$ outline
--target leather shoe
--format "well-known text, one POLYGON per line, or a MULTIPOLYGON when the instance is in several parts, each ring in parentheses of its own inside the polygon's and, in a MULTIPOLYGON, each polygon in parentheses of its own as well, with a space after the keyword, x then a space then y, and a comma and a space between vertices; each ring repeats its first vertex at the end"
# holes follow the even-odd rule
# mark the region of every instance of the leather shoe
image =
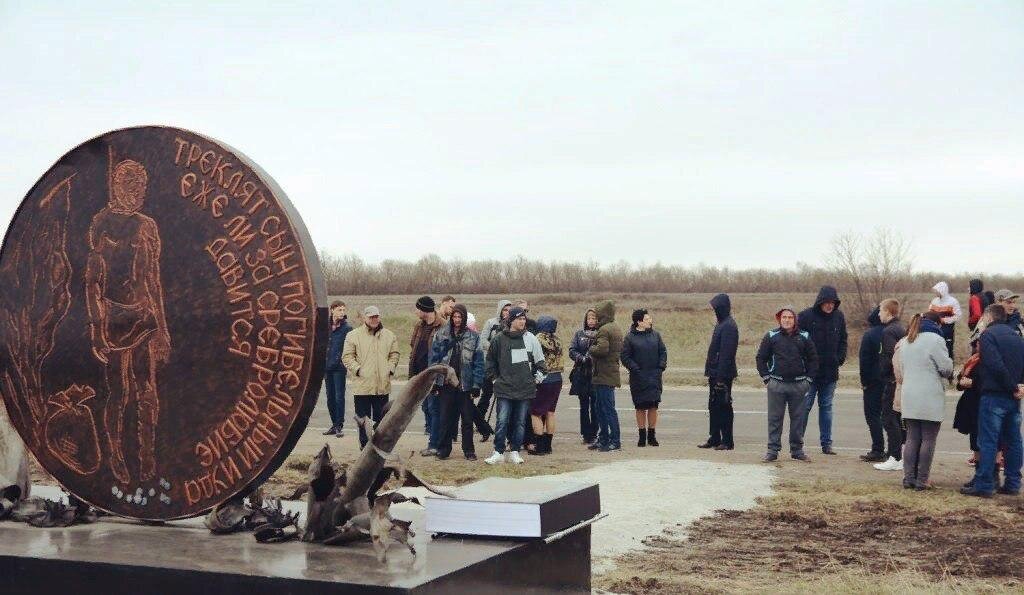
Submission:
POLYGON ((973 496, 983 498, 993 498, 993 492, 985 492, 977 490, 974 486, 970 487, 964 487, 960 489, 960 493, 967 496, 973 496))
POLYGON ((1004 487, 997 488, 998 493, 1002 495, 1016 496, 1020 494, 1020 490, 1010 490, 1004 487))
POLYGON ((884 462, 887 458, 884 453, 871 451, 863 455, 858 456, 860 460, 866 462, 884 462))
POLYGON ((811 462, 810 457, 805 453, 802 452, 798 453, 791 454, 792 459, 801 461, 806 462, 811 462))
POLYGON ((709 441, 706 442, 697 446, 698 448, 705 449, 709 449, 714 448, 718 445, 709 441))
POLYGON ((766 463, 774 462, 778 460, 778 455, 775 453, 767 453, 762 457, 761 462, 766 463))
POLYGON ((716 446, 712 449, 719 451, 729 450, 733 450, 734 446, 730 445, 720 444, 716 446))
POLYGON ((826 455, 837 455, 837 454, 833 449, 831 446, 826 446, 822 447, 822 453, 826 455))
POLYGON ((469 461, 474 461, 478 459, 478 457, 473 453, 466 453, 468 454, 464 454, 464 458, 469 461))

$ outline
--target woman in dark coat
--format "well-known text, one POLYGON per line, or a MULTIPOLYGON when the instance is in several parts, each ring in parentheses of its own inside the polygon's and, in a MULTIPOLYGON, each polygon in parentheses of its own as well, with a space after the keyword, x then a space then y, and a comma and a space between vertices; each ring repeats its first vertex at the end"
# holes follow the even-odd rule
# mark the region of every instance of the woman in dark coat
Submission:
POLYGON ((662 375, 667 366, 667 350, 659 333, 653 329, 653 317, 644 309, 633 311, 631 331, 624 337, 620 359, 623 365, 629 372, 630 391, 634 406, 639 434, 638 446, 659 446, 656 436, 657 410, 661 399, 662 387, 662 375))

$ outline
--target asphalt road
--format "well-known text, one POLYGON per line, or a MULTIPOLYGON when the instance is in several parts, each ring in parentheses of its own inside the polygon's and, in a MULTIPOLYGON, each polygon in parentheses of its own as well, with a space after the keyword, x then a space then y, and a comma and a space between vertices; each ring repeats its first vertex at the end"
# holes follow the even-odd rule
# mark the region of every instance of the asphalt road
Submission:
MULTIPOLYGON (((665 389, 659 410, 658 437, 662 444, 673 442, 694 445, 704 441, 708 434, 707 389, 703 387, 665 389)), ((840 454, 850 457, 864 453, 869 449, 870 441, 864 419, 861 392, 841 388, 834 397, 833 446, 840 454)), ((734 392, 734 437, 737 450, 760 454, 765 451, 767 428, 765 391, 736 388, 734 392)), ((967 437, 951 428, 958 394, 949 392, 947 396, 947 411, 938 442, 936 457, 949 460, 964 459, 970 455, 967 437)), ((579 406, 577 397, 568 395, 567 388, 562 392, 557 410, 556 441, 579 440, 579 406)), ((623 442, 626 447, 635 446, 637 427, 628 388, 616 391, 616 407, 618 411, 623 442)), ((820 452, 817 410, 815 405, 805 435, 805 450, 812 456, 820 452)), ((306 433, 321 432, 331 425, 322 394, 306 433)), ((351 420, 353 413, 351 395, 346 395, 346 433, 354 431, 355 425, 351 420)), ((406 434, 422 434, 423 421, 421 413, 417 413, 406 434)), ((783 455, 787 454, 786 437, 788 418, 783 433, 783 455)), ((396 383, 395 390, 401 390, 405 383, 396 383)))

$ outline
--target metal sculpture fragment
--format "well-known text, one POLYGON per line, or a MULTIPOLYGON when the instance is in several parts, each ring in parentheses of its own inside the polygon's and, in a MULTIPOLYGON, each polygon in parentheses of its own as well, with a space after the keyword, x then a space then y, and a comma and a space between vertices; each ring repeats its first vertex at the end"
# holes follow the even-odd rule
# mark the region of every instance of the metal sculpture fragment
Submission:
MULTIPOLYGON (((423 487, 432 492, 449 497, 453 495, 425 481, 408 468, 407 459, 392 452, 416 410, 440 376, 449 384, 456 387, 458 380, 453 370, 446 365, 434 365, 412 378, 398 397, 389 403, 383 418, 375 429, 368 418, 355 419, 368 433, 369 441, 353 464, 346 469, 334 462, 329 445, 325 445, 311 462, 308 473, 308 484, 295 491, 292 499, 306 495, 306 521, 301 533, 301 541, 329 545, 343 545, 348 543, 371 541, 379 561, 384 562, 389 548, 394 542, 404 545, 415 555, 415 549, 410 540, 415 535, 408 522, 393 518, 390 513, 391 504, 403 502, 420 503, 414 498, 409 498, 396 491, 399 487, 423 487)), ((245 514, 242 508, 225 506, 210 513, 206 525, 214 532, 243 530, 245 514)), ((280 535, 265 529, 256 529, 256 538, 280 535)))

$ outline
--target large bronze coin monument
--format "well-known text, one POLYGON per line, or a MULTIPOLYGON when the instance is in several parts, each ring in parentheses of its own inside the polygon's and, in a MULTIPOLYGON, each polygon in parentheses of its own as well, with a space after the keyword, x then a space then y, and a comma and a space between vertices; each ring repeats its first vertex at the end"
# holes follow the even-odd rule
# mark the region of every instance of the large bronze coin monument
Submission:
POLYGON ((74 148, 49 169, 23 199, 9 227, 0 254, 0 390, 15 427, 44 468, 69 491, 90 504, 119 515, 149 520, 165 520, 197 515, 266 479, 281 464, 305 427, 322 382, 325 338, 326 291, 317 255, 302 221, 273 179, 234 149, 195 133, 168 127, 139 127, 109 132, 74 148))

